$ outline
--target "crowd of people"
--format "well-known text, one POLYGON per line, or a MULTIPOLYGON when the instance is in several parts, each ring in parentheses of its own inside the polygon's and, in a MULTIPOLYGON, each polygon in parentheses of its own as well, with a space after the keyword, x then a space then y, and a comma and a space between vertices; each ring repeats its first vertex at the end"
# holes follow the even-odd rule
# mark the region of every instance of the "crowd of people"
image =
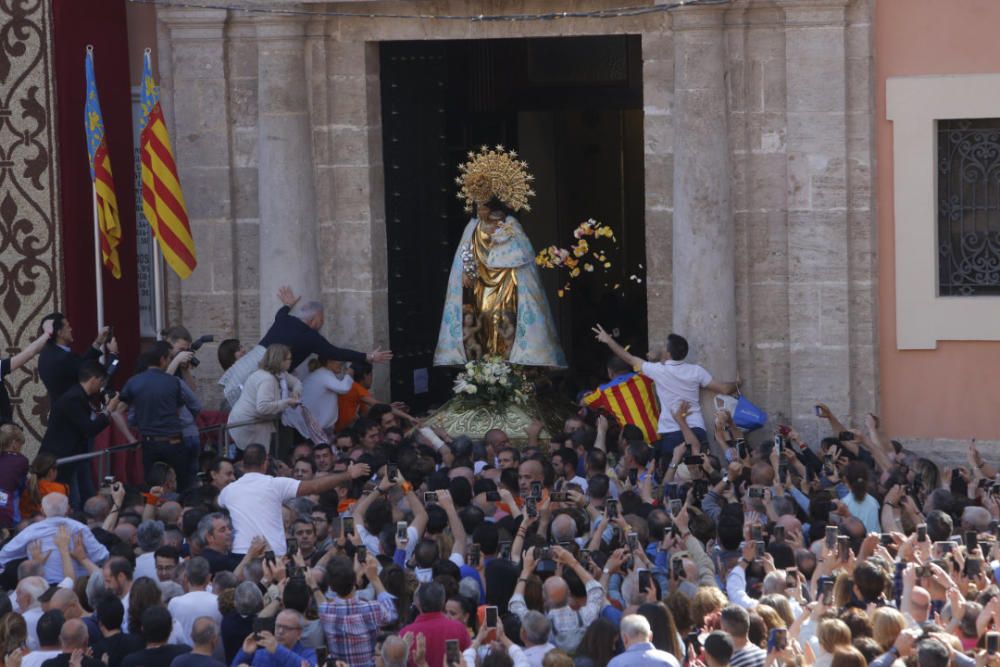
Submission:
POLYGON ((112 332, 102 331, 84 356, 74 353, 70 324, 58 313, 45 319, 38 342, 0 367, 5 376, 40 352, 39 370, 52 398, 47 432, 33 461, 24 456, 25 433, 12 423, 0 426, 0 587, 0 648, 7 667, 240 667, 456 667, 630 667, 644 665, 707 667, 893 667, 999 667, 1000 486, 996 470, 970 444, 967 465, 945 469, 889 440, 873 414, 858 428, 848 428, 821 402, 815 410, 830 435, 810 443, 786 425, 744 434, 726 411, 702 415, 702 392, 734 392, 735 386, 686 361, 687 342, 671 334, 662 360, 647 361, 622 348, 598 325, 595 337, 609 346, 608 382, 583 395, 558 432, 542 439, 540 423, 521 433, 458 434, 431 427, 370 393, 370 365, 391 359, 385 350, 364 354, 334 347, 321 336, 322 308, 282 290, 283 307, 261 343, 249 351, 233 340, 218 346, 234 441, 232 451, 203 451, 192 419, 202 409, 193 375, 190 333, 176 326, 144 354, 139 370, 117 394, 107 387, 117 356, 112 332), (57 459, 86 451, 94 435, 108 427, 139 434, 146 473, 140 486, 104 479, 95 491, 88 464, 59 464, 57 459), (294 435, 287 452, 273 445, 271 435, 286 428, 294 435), (614 397, 624 386, 646 398, 625 405, 614 397), (299 379, 294 370, 315 355, 312 372, 299 379))

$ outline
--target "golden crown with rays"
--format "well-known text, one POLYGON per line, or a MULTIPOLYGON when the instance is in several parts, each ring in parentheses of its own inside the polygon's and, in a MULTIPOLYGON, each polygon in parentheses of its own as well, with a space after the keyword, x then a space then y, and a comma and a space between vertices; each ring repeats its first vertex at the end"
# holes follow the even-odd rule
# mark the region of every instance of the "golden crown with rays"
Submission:
POLYGON ((522 210, 529 211, 528 198, 536 195, 531 186, 534 177, 527 171, 527 163, 519 160, 516 152, 512 150, 508 151, 501 144, 492 149, 483 145, 478 153, 472 151, 468 153, 469 160, 459 166, 460 175, 455 179, 460 188, 457 197, 465 200, 465 210, 470 213, 476 203, 484 204, 495 198, 514 212, 522 210))

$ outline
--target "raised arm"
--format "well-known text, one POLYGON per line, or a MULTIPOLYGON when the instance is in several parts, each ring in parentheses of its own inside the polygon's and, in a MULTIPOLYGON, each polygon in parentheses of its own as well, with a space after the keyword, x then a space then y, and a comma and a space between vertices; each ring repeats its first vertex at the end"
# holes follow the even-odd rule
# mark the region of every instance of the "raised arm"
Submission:
POLYGON ((45 345, 52 335, 52 319, 44 321, 42 326, 43 332, 38 338, 28 345, 25 349, 11 357, 10 362, 10 368, 11 372, 22 366, 35 356, 41 352, 45 345))
POLYGON ((334 473, 310 480, 304 480, 300 482, 296 494, 298 496, 318 495, 335 488, 342 483, 349 482, 360 477, 371 476, 369 465, 362 463, 351 463, 346 472, 334 473))
POLYGON ((453 549, 453 553, 459 553, 464 558, 466 553, 467 543, 467 538, 465 529, 455 509, 454 504, 449 491, 438 491, 438 503, 445 511, 449 520, 449 526, 451 530, 454 544, 453 549))
POLYGON ((598 341, 606 344, 613 353, 631 366, 634 370, 638 370, 646 360, 630 353, 615 341, 613 337, 600 326, 602 325, 598 324, 591 329, 595 334, 598 341))

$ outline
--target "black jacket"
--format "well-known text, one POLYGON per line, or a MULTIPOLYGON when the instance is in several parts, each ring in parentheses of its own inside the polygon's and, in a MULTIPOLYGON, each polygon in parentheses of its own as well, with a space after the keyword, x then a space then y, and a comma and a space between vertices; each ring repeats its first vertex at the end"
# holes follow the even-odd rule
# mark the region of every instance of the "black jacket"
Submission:
POLYGON ((52 406, 46 431, 39 451, 50 452, 58 458, 86 452, 88 439, 97 435, 109 425, 109 418, 101 413, 93 417, 93 410, 89 399, 80 384, 76 383, 73 387, 67 390, 52 406))
POLYGON ((77 384, 80 367, 84 361, 99 359, 101 352, 92 346, 88 346, 87 350, 82 356, 71 350, 67 351, 63 349, 50 340, 44 347, 39 356, 38 363, 38 369, 39 375, 48 392, 50 409, 63 394, 77 384))

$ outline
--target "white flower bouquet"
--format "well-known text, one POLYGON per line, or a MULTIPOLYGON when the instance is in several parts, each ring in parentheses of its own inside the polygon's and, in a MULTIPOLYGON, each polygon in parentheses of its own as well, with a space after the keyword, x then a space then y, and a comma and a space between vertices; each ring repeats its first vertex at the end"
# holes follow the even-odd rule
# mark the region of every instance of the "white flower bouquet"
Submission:
POLYGON ((466 363, 464 371, 457 376, 452 390, 457 397, 476 402, 495 404, 510 402, 525 406, 533 394, 534 388, 523 372, 517 369, 501 357, 494 355, 466 363))

